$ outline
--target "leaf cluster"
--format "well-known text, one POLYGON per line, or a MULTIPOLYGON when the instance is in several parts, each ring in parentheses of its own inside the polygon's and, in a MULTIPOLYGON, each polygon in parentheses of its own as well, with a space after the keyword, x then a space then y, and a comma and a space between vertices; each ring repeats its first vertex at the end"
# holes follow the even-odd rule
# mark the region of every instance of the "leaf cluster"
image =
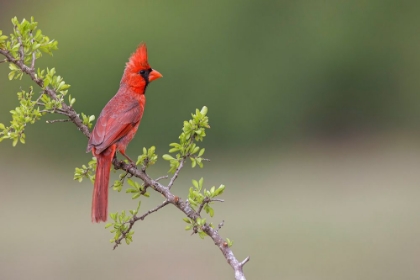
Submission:
POLYGON ((214 215, 214 209, 209 205, 212 203, 212 199, 220 195, 224 192, 225 186, 221 184, 217 189, 214 185, 210 190, 204 189, 203 191, 203 183, 204 179, 202 177, 199 181, 193 180, 192 181, 193 186, 189 188, 188 200, 193 209, 197 211, 197 207, 202 207, 212 218, 214 215))
POLYGON ((152 165, 153 165, 157 162, 158 158, 158 157, 155 153, 156 149, 155 146, 153 146, 148 149, 147 150, 144 146, 143 149, 143 154, 138 156, 138 158, 136 162, 136 166, 137 165, 141 164, 145 169, 152 165))
MULTIPOLYGON (((9 80, 18 79, 22 79, 24 73, 31 73, 38 84, 42 87, 43 91, 35 96, 31 86, 28 94, 23 91, 18 93, 19 105, 16 109, 11 111, 12 117, 11 125, 8 127, 0 123, 0 141, 4 139, 11 139, 14 147, 20 139, 20 143, 25 143, 24 127, 29 123, 33 124, 37 120, 46 113, 63 113, 61 110, 70 85, 66 83, 62 77, 56 74, 55 68, 35 69, 35 61, 45 53, 52 55, 52 51, 57 50, 58 41, 50 40, 48 36, 43 35, 41 30, 37 28, 38 23, 31 17, 30 21, 23 19, 20 23, 15 16, 12 20, 13 28, 13 33, 8 36, 3 35, 0 29, 0 48, 12 57, 8 59, 10 71, 8 75, 9 80), (54 91, 55 95, 53 98, 47 94, 48 90, 54 91)), ((90 116, 87 120, 83 117, 84 124, 91 127, 91 123, 94 119, 94 116, 90 116)), ((74 104, 75 99, 69 96, 69 100, 70 106, 74 104)))
POLYGON ((13 110, 10 111, 12 118, 10 122, 10 126, 6 126, 2 123, 0 123, 0 142, 6 139, 11 139, 14 147, 20 141, 23 145, 25 142, 25 128, 28 123, 32 124, 36 121, 40 119, 45 113, 40 110, 37 100, 32 100, 34 93, 31 86, 28 92, 22 90, 17 93, 18 98, 20 105, 13 110))
MULTIPOLYGON (((32 61, 32 54, 34 54, 36 60, 37 59, 42 56, 42 53, 46 53, 52 55, 52 51, 53 51, 58 49, 58 42, 54 40, 50 40, 48 36, 43 35, 41 30, 37 28, 38 23, 34 21, 34 17, 31 17, 30 21, 23 19, 20 23, 16 16, 11 20, 14 27, 13 29, 13 33, 8 36, 2 35, 2 31, 0 29, 0 48, 7 50, 11 53, 14 58, 18 59, 22 59, 25 64, 29 65, 32 61)), ((21 73, 17 72, 19 78, 21 78, 21 73)))
MULTIPOLYGON (((221 185, 216 189, 215 185, 209 190, 203 189, 203 185, 204 179, 200 177, 200 180, 192 180, 193 186, 189 188, 188 201, 193 209, 199 214, 203 208, 206 213, 210 215, 210 217, 214 217, 214 209, 210 205, 214 202, 214 198, 220 195, 224 192, 225 186, 221 185)), ((188 218, 182 219, 189 224, 185 229, 190 231, 192 228, 194 233, 198 233, 202 239, 207 234, 201 228, 206 225, 206 219, 200 217, 195 220, 188 218)), ((210 222, 209 227, 214 227, 210 222)))
POLYGON ((174 173, 179 167, 182 161, 186 159, 186 158, 190 158, 193 168, 197 165, 203 167, 203 159, 202 157, 205 151, 204 147, 201 149, 194 141, 203 141, 206 134, 205 130, 210 127, 208 123, 208 119, 207 115, 208 109, 205 105, 201 110, 196 109, 195 114, 192 114, 192 118, 188 121, 184 121, 183 125, 182 132, 179 137, 179 143, 172 143, 168 146, 172 147, 169 151, 169 153, 176 153, 176 155, 174 156, 168 154, 162 155, 163 159, 170 162, 170 168, 169 172, 174 173))
POLYGON ((116 212, 117 213, 111 213, 110 216, 113 221, 105 225, 105 228, 111 228, 109 232, 114 233, 114 237, 109 241, 112 243, 119 242, 121 235, 125 241, 128 246, 133 240, 133 236, 134 232, 131 228, 130 222, 134 219, 139 210, 141 205, 141 201, 139 201, 136 209, 130 210, 128 215, 124 210, 120 213, 116 212))
POLYGON ((134 181, 130 178, 128 178, 127 181, 130 186, 126 191, 126 193, 130 193, 133 194, 132 197, 132 199, 136 199, 142 195, 146 197, 149 197, 150 195, 147 191, 146 193, 146 188, 142 185, 135 181, 134 181))
POLYGON ((77 182, 82 182, 83 178, 87 178, 90 179, 90 180, 93 184, 95 180, 95 175, 97 163, 97 161, 96 157, 92 157, 91 161, 88 162, 87 166, 83 164, 81 168, 75 168, 74 178, 73 179, 79 181, 77 182))

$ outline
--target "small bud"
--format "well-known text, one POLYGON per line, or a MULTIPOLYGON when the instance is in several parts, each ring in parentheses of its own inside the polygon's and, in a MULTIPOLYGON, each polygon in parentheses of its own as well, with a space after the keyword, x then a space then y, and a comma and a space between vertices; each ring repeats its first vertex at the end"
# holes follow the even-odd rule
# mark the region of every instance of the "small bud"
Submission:
POLYGON ((174 198, 175 203, 178 204, 179 200, 179 198, 180 197, 176 196, 174 198))

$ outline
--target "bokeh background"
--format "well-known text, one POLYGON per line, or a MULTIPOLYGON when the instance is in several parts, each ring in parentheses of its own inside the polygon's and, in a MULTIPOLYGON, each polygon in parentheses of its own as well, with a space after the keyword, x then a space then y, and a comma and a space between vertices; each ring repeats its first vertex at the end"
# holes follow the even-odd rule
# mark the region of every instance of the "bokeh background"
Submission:
MULTIPOLYGON (((169 143, 177 140, 183 122, 196 107, 208 106, 211 128, 203 145, 211 161, 202 169, 184 169, 173 192, 185 198, 191 179, 204 177, 206 186, 226 184, 225 203, 215 206, 215 223, 226 220, 220 234, 234 241, 234 251, 238 259, 252 256, 244 271, 249 279, 418 279, 420 263, 420 148, 419 144, 420 104, 420 35, 419 2, 371 0, 339 1, 330 0, 316 1, 119 1, 103 0, 46 1, 0 0, 0 29, 7 34, 11 32, 10 18, 35 17, 44 33, 60 42, 53 57, 45 56, 37 62, 40 67, 55 67, 71 86, 70 94, 77 99, 76 111, 96 115, 116 91, 127 59, 141 41, 148 42, 150 64, 165 76, 149 86, 147 107, 137 136, 127 151, 135 157, 144 146, 156 145, 159 156, 167 152, 169 143)), ((71 123, 45 124, 44 120, 27 127, 27 144, 13 148, 10 141, 0 143, 0 279, 233 279, 232 271, 218 250, 208 238, 204 241, 185 232, 181 214, 169 206, 136 225, 133 244, 113 250, 108 240, 113 236, 102 226, 90 223, 91 184, 72 181, 74 168, 87 162, 91 156, 85 152, 87 140, 71 123)), ((9 123, 9 111, 17 105, 16 93, 21 86, 25 90, 31 83, 26 77, 21 81, 7 81, 7 64, 0 64, 0 122, 9 123)), ((110 212, 134 208, 136 204, 127 194, 110 192, 110 212)), ((149 171, 155 177, 166 174, 168 166, 162 160, 149 171)), ((141 204, 144 211, 160 203, 163 198, 155 194, 141 204)))

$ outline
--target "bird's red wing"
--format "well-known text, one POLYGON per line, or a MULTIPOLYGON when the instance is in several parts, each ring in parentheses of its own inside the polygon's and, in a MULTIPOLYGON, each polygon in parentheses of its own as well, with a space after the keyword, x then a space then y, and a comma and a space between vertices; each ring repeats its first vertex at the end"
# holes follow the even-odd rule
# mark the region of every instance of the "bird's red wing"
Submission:
POLYGON ((88 151, 95 146, 96 153, 100 153, 129 133, 140 120, 142 115, 142 109, 137 101, 124 103, 114 98, 106 105, 97 121, 88 144, 88 151))

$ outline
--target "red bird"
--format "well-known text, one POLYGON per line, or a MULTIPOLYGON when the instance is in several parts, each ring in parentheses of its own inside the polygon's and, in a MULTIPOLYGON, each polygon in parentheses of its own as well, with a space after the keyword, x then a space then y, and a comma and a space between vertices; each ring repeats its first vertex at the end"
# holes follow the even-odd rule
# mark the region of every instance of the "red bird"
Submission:
POLYGON ((92 132, 88 143, 87 152, 92 151, 92 153, 97 159, 96 177, 94 185, 92 204, 92 222, 106 221, 107 217, 108 199, 108 188, 111 163, 116 151, 120 152, 124 156, 133 164, 134 163, 125 153, 128 144, 133 138, 139 126, 144 110, 146 100, 145 95, 145 90, 150 82, 163 76, 148 65, 147 49, 145 44, 141 44, 131 56, 127 64, 117 93, 106 105, 103 109, 92 132))

